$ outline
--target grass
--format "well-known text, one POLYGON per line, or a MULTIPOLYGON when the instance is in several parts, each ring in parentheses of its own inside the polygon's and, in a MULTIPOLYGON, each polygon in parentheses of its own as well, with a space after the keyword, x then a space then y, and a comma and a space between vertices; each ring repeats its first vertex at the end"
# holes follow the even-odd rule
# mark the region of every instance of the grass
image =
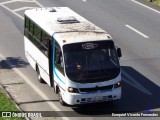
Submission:
POLYGON ((155 4, 155 5, 160 7, 160 0, 157 0, 152 3, 155 4))
MULTIPOLYGON (((15 105, 9 97, 7 97, 0 89, 0 114, 2 114, 2 112, 7 111, 18 111, 15 105)), ((24 120, 24 118, 4 118, 0 117, 0 120, 24 120)))
MULTIPOLYGON (((153 0, 153 2, 152 3, 157 6, 160 7, 160 0, 153 0)), ((150 2, 150 0, 146 0, 144 1, 150 2)))

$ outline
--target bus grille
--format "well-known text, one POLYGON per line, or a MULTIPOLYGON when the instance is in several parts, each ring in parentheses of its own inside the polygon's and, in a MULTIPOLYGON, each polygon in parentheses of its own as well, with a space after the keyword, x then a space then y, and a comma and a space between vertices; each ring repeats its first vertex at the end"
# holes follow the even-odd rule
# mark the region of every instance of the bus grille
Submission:
POLYGON ((91 88, 79 88, 80 92, 93 92, 101 90, 111 90, 113 87, 113 85, 109 85, 109 86, 95 87, 91 88))
POLYGON ((110 96, 102 96, 100 99, 99 97, 95 99, 93 98, 83 98, 80 100, 80 104, 94 103, 98 102, 102 102, 109 101, 113 100, 113 99, 112 95, 108 95, 110 96))

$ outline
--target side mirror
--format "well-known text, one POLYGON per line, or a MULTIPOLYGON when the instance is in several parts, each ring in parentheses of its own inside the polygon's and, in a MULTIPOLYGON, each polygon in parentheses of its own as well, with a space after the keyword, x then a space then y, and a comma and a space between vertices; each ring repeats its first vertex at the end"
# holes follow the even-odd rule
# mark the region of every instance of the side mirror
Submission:
POLYGON ((118 57, 122 57, 121 49, 119 48, 117 48, 117 51, 118 57))

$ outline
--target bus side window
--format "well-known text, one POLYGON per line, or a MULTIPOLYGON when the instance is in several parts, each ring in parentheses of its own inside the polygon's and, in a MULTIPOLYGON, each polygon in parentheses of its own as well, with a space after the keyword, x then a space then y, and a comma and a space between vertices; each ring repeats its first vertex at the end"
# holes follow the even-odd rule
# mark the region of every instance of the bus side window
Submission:
POLYGON ((48 35, 43 31, 42 32, 42 39, 41 37, 42 41, 42 43, 48 50, 49 44, 49 40, 51 40, 51 37, 48 35))
POLYGON ((59 60, 60 54, 60 50, 61 52, 60 47, 56 41, 54 47, 55 45, 54 57, 55 55, 55 60, 54 60, 56 64, 60 64, 60 58, 59 60))
POLYGON ((32 40, 33 36, 33 23, 29 18, 25 17, 25 29, 24 33, 27 38, 29 38, 29 40, 33 42, 33 38, 32 40))
POLYGON ((44 32, 45 31, 42 31, 41 42, 41 46, 38 48, 48 57, 49 44, 49 40, 51 40, 51 37, 44 32))
POLYGON ((55 53, 55 63, 60 65, 60 51, 56 46, 55 53))
POLYGON ((41 41, 41 30, 38 26, 34 24, 34 36, 37 41, 41 41))
POLYGON ((58 70, 63 74, 64 74, 64 66, 63 62, 62 53, 60 48, 56 47, 55 50, 55 65, 58 70))
POLYGON ((27 38, 29 37, 29 20, 26 16, 25 19, 25 29, 24 33, 27 38))
POLYGON ((29 28, 29 38, 32 42, 33 38, 33 22, 30 21, 29 28))
POLYGON ((37 25, 33 24, 33 37, 32 42, 33 42, 35 46, 39 48, 40 44, 40 40, 41 30, 37 25))

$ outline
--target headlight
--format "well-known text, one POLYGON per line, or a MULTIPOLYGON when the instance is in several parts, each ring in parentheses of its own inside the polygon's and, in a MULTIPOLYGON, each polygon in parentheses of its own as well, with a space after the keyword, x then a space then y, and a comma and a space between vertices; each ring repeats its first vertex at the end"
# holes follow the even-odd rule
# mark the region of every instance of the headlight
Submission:
POLYGON ((121 81, 117 83, 114 85, 114 88, 122 87, 120 86, 122 85, 121 81))
POLYGON ((75 93, 79 93, 78 89, 76 88, 69 87, 68 90, 68 92, 75 93))

